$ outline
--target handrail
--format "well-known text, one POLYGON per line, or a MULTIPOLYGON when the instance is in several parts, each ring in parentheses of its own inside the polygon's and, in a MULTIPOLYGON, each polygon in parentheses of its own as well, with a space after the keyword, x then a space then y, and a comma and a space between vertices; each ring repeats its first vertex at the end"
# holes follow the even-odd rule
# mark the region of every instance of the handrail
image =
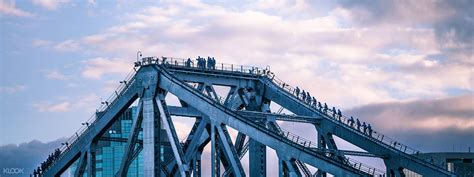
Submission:
MULTIPOLYGON (((187 84, 185 84, 180 81, 173 76, 168 73, 168 78, 173 80, 177 80, 178 84, 182 84, 182 87, 188 89, 192 93, 199 97, 202 97, 204 100, 209 99, 213 103, 218 103, 213 105, 220 109, 228 114, 232 114, 236 118, 246 122, 249 125, 259 130, 268 132, 270 134, 277 134, 277 133, 263 127, 252 121, 248 121, 245 117, 242 117, 229 110, 223 105, 219 102, 204 95, 200 93, 193 88, 187 84)), ((287 131, 282 130, 286 135, 282 136, 278 136, 280 140, 289 142, 294 145, 296 145, 303 149, 305 149, 309 151, 314 152, 315 155, 323 157, 329 160, 336 160, 326 157, 328 156, 323 156, 313 149, 317 143, 311 143, 310 141, 296 135, 287 131)), ((370 174, 384 174, 382 171, 363 164, 352 159, 347 160, 346 164, 341 164, 351 168, 358 167, 356 169, 365 173, 370 174)), ((165 69, 165 67, 158 66, 165 69)), ((338 161, 337 164, 340 164, 338 161)), ((167 72, 166 70, 163 71, 167 72)))
POLYGON ((323 110, 308 104, 304 101, 302 101, 299 97, 294 95, 295 93, 295 88, 287 84, 280 79, 274 75, 266 75, 264 76, 277 86, 285 91, 289 94, 295 99, 300 101, 310 108, 325 115, 324 117, 333 121, 340 125, 346 126, 349 130, 361 135, 365 136, 372 140, 377 140, 373 142, 375 142, 382 145, 387 148, 392 149, 398 152, 402 152, 412 158, 420 160, 424 163, 433 166, 437 168, 441 168, 447 171, 447 167, 432 163, 415 155, 421 154, 421 151, 417 150, 406 145, 400 143, 389 137, 379 133, 378 131, 373 131, 372 137, 371 136, 360 131, 349 125, 348 122, 349 118, 342 114, 341 118, 340 116, 341 121, 338 121, 339 117, 336 118, 332 116, 333 112, 329 109, 325 112, 323 110))
MULTIPOLYGON (((301 101, 299 97, 295 96, 295 88, 286 83, 275 75, 267 68, 263 69, 258 67, 221 63, 217 63, 211 68, 203 68, 194 64, 194 60, 190 66, 186 64, 187 59, 170 57, 161 57, 161 61, 156 57, 143 58, 139 66, 149 64, 156 64, 164 66, 170 66, 186 68, 196 68, 213 71, 223 71, 235 73, 248 74, 255 76, 263 76, 268 79, 277 86, 285 91, 295 99, 301 101)), ((46 170, 47 170, 67 152, 84 134, 88 129, 88 127, 96 123, 100 117, 97 113, 104 113, 108 111, 107 108, 115 104, 118 99, 128 88, 128 86, 132 84, 136 70, 134 69, 126 76, 124 84, 120 84, 114 93, 106 99, 105 104, 102 104, 92 116, 86 121, 86 125, 82 126, 76 131, 74 135, 67 139, 65 143, 59 148, 61 152, 59 156, 46 170)), ((332 111, 323 111, 305 103, 311 109, 321 113, 326 118, 341 125, 348 127, 352 131, 365 136, 377 143, 382 145, 387 148, 406 154, 410 157, 413 157, 429 165, 444 169, 446 169, 446 166, 441 166, 432 163, 415 155, 419 154, 421 151, 412 148, 398 142, 391 138, 379 133, 378 131, 373 131, 372 137, 357 130, 353 127, 345 123, 349 120, 347 116, 343 115, 340 117, 341 121, 336 120, 331 118, 332 111)), ((223 100, 219 97, 219 103, 222 104, 223 100)), ((358 168, 366 168, 360 164, 358 168)), ((305 141, 302 143, 312 143, 309 141, 305 141)), ((302 140, 298 139, 297 143, 302 140)), ((370 168, 367 169, 370 173, 370 168)), ((353 160, 349 160, 351 163, 353 160)))
MULTIPOLYGON (((419 159, 423 163, 427 164, 436 168, 441 168, 446 170, 447 167, 432 163, 415 155, 419 154, 422 152, 406 145, 400 143, 389 137, 384 135, 379 132, 374 130, 372 136, 370 136, 359 131, 353 131, 357 129, 355 129, 349 125, 343 123, 349 120, 347 116, 343 115, 341 117, 341 122, 335 121, 340 124, 345 125, 352 131, 366 136, 370 139, 377 140, 376 143, 380 142, 384 147, 395 150, 397 152, 402 152, 406 154, 411 158, 419 159)), ((246 68, 241 70, 241 72, 249 74, 253 74, 259 76, 263 76, 270 80, 280 88, 284 90, 298 100, 301 101, 298 97, 294 95, 296 89, 279 78, 268 69, 264 69, 256 67, 248 66, 241 66, 241 68, 246 68), (253 68, 255 72, 245 72, 253 68)), ((173 66, 178 66, 186 68, 199 68, 193 64, 190 66, 186 66, 186 60, 188 59, 169 57, 161 57, 164 58, 170 59, 171 63, 164 63, 173 66)), ((221 68, 220 70, 228 71, 239 72, 239 70, 234 68, 232 64, 224 64, 220 63, 221 68)), ((315 108, 309 105, 310 108, 326 115, 327 116, 332 117, 332 112, 328 111, 325 113, 321 110, 315 108)), ((206 68, 201 69, 214 70, 219 70, 219 68, 218 67, 214 69, 206 68)), ((219 66, 217 63, 216 66, 219 66)), ((237 64, 237 68, 239 68, 237 64)))
POLYGON ((108 97, 102 106, 99 107, 94 114, 90 116, 88 120, 76 131, 75 131, 74 135, 68 138, 59 148, 60 152, 61 152, 57 158, 48 166, 44 169, 42 169, 44 175, 44 172, 48 170, 58 161, 69 151, 71 146, 75 145, 79 139, 81 139, 90 126, 92 126, 102 117, 98 117, 97 113, 100 112, 105 113, 107 110, 108 112, 107 108, 115 104, 116 102, 120 97, 128 88, 128 86, 132 84, 134 80, 134 76, 136 72, 135 70, 131 70, 127 75, 124 81, 126 81, 124 83, 119 85, 112 95, 108 97))

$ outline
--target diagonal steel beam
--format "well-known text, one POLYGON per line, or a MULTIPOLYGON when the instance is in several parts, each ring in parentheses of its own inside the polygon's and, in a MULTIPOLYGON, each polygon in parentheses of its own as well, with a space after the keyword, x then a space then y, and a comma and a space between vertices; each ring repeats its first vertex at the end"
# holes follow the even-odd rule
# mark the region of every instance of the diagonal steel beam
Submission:
POLYGON ((238 93, 236 92, 237 88, 236 86, 231 86, 231 87, 226 97, 224 102, 224 106, 228 107, 230 103, 231 104, 232 103, 235 97, 235 93, 236 94, 238 93))
POLYGON ((279 168, 280 172, 279 172, 281 177, 300 177, 302 176, 294 160, 284 158, 279 154, 276 155, 279 157, 279 168))
POLYGON ((236 150, 238 154, 242 154, 242 150, 245 143, 246 135, 240 132, 239 132, 236 138, 234 145, 236 150))
POLYGON ((177 79, 165 69, 160 66, 157 66, 160 71, 160 80, 159 87, 172 93, 185 101, 198 110, 207 114, 212 117, 213 120, 230 126, 248 135, 253 139, 256 139, 262 143, 274 149, 281 149, 288 153, 295 153, 294 157, 311 165, 316 166, 320 166, 331 173, 338 175, 354 175, 356 176, 361 175, 365 176, 364 172, 361 172, 350 167, 339 163, 334 160, 324 157, 316 152, 307 148, 303 148, 290 140, 282 138, 282 137, 271 132, 263 126, 257 124, 241 116, 236 114, 219 104, 215 104, 215 102, 201 93, 195 91, 195 89, 190 87, 177 79))
POLYGON ((240 159, 233 145, 229 134, 227 128, 222 124, 220 125, 216 125, 217 130, 219 135, 220 144, 221 144, 223 148, 222 151, 224 154, 226 158, 229 163, 234 175, 234 176, 239 177, 245 176, 242 165, 240 162, 240 159))
POLYGON ((220 99, 214 88, 212 84, 206 84, 206 88, 205 86, 206 91, 210 97, 214 99, 219 102, 220 102, 220 99))
MULTIPOLYGON (((206 127, 208 124, 205 120, 201 120, 194 133, 184 152, 184 161, 186 162, 190 162, 194 157, 197 152, 198 154, 199 149, 202 145, 209 138, 209 134, 207 134, 206 127)), ((172 170, 176 164, 176 160, 174 158, 167 166, 168 171, 172 170)))
POLYGON ((165 102, 161 95, 155 98, 160 115, 162 123, 163 121, 163 126, 165 129, 171 145, 173 152, 175 158, 181 175, 183 177, 187 176, 187 173, 189 173, 189 168, 183 157, 183 151, 181 146, 174 126, 169 113, 165 102))
POLYGON ((82 177, 85 171, 86 166, 88 157, 88 153, 87 151, 83 151, 82 153, 81 151, 81 156, 79 160, 78 165, 74 174, 74 177, 82 177))
POLYGON ((131 129, 132 130, 128 137, 126 147, 125 145, 125 150, 120 167, 116 175, 117 176, 126 176, 130 164, 132 160, 132 154, 133 154, 138 137, 138 135, 140 131, 143 118, 142 117, 142 112, 143 102, 141 99, 138 104, 137 113, 133 119, 133 123, 131 129))

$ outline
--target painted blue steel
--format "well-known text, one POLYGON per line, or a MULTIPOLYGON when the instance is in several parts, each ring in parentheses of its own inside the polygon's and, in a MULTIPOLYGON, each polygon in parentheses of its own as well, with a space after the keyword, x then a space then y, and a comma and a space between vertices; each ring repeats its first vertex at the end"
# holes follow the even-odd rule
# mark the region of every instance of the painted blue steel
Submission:
MULTIPOLYGON (((230 141, 225 126, 231 127, 262 145, 274 148, 281 159, 280 169, 285 168, 290 170, 290 174, 300 176, 300 172, 291 172, 300 166, 307 175, 303 162, 329 173, 339 176, 369 176, 386 175, 382 172, 349 159, 343 161, 333 158, 331 154, 357 155, 383 158, 388 169, 397 168, 405 168, 426 176, 455 176, 444 168, 425 161, 413 155, 420 152, 400 144, 391 145, 395 141, 381 134, 377 131, 371 136, 358 131, 346 123, 348 118, 342 115, 340 120, 334 119, 331 113, 320 110, 296 97, 294 93, 294 88, 280 80, 267 69, 263 68, 217 63, 215 69, 205 69, 192 66, 186 66, 186 60, 167 57, 160 58, 145 58, 136 64, 138 71, 131 73, 117 91, 102 106, 88 124, 69 140, 65 147, 61 148, 61 156, 53 165, 44 171, 43 176, 58 176, 79 158, 80 164, 89 164, 91 160, 88 155, 95 139, 132 103, 137 99, 147 100, 147 109, 143 112, 150 111, 159 112, 167 130, 167 134, 172 137, 170 142, 176 157, 160 166, 148 166, 155 171, 162 171, 166 175, 172 173, 181 176, 188 176, 192 169, 196 176, 200 176, 200 155, 202 148, 213 139, 212 143, 216 143, 217 152, 222 154, 215 159, 224 158, 225 169, 232 169, 234 175, 245 176, 241 167, 240 159, 251 144, 250 140, 245 143, 245 138, 234 147, 230 141), (369 152, 340 151, 336 149, 320 149, 318 143, 312 142, 292 133, 279 128, 275 130, 270 129, 261 121, 276 121, 274 120, 299 122, 313 124, 318 132, 337 136, 369 152), (195 126, 185 142, 178 142, 170 115, 194 117, 200 117, 200 121, 195 126), (268 106, 264 103, 270 101, 274 102, 297 115, 289 115, 249 111, 247 110, 259 110, 255 106, 268 106), (158 96, 157 92, 172 93, 178 97, 183 107, 166 106, 158 96), (221 98, 215 93, 213 85, 230 86, 231 90, 226 98, 221 98), (199 83, 198 89, 192 87, 187 83, 199 83), (247 111, 235 110, 242 106, 246 107, 247 111), (159 109, 155 110, 157 105, 159 109)), ((150 151, 151 146, 144 145, 143 151, 150 151)), ((132 158, 139 152, 133 151, 132 158)), ((84 172, 82 165, 79 174, 84 172)), ((90 168, 86 168, 91 177, 90 168)))

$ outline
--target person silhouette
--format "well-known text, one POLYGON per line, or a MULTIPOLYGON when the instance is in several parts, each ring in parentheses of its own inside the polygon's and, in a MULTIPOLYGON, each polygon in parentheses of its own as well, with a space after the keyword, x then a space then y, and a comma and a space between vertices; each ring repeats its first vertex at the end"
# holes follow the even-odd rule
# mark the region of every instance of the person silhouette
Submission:
POLYGON ((373 131, 370 124, 368 124, 367 127, 369 135, 370 136, 372 137, 372 133, 373 131))
POLYGON ((361 126, 359 119, 357 117, 356 122, 357 130, 361 131, 360 130, 360 126, 361 126))
POLYGON ((367 127, 365 122, 364 121, 362 126, 363 128, 363 132, 365 135, 367 131, 367 127))

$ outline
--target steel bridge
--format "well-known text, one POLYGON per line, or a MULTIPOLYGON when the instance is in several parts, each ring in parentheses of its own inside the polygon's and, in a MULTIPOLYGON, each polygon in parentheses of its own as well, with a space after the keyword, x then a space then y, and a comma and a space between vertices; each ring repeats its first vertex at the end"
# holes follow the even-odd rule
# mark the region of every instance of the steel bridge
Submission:
POLYGON ((217 63, 213 68, 190 65, 186 60, 168 57, 145 57, 135 63, 134 71, 123 81, 119 89, 105 102, 78 133, 71 137, 61 148, 59 156, 48 166, 43 169, 40 176, 54 177, 59 176, 74 163, 76 164, 75 176, 96 176, 95 167, 96 152, 94 148, 107 130, 132 104, 138 105, 132 123, 128 138, 121 138, 114 140, 126 143, 119 170, 112 172, 117 176, 126 176, 131 163, 139 154, 143 154, 143 175, 147 177, 160 176, 201 176, 201 157, 204 147, 211 143, 211 176, 266 176, 266 147, 271 148, 276 151, 279 163, 278 168, 280 176, 325 176, 329 174, 336 176, 389 176, 400 177, 405 176, 404 170, 408 170, 427 177, 436 177, 455 176, 442 165, 433 163, 417 157, 418 151, 401 144, 377 131, 370 134, 360 131, 349 123, 349 119, 345 115, 338 116, 332 110, 322 108, 316 104, 304 100, 295 94, 295 89, 279 79, 269 69, 217 63), (295 122, 308 124, 314 127, 317 132, 317 138, 313 142, 281 128, 277 121, 295 122), (185 140, 180 142, 171 116, 179 116, 195 119, 195 123, 185 140), (363 156, 383 159, 386 169, 382 171, 351 159, 347 156, 363 156), (364 152, 339 150, 334 140, 334 135, 364 150, 364 152), (179 98, 180 106, 169 106, 164 99, 171 94, 179 98), (247 152, 249 156, 249 170, 247 175, 240 160, 247 152), (219 96, 216 92, 216 86, 228 87, 229 91, 226 96, 219 96), (169 159, 163 159, 162 147, 166 145, 170 150, 169 159), (277 111, 270 111, 271 102, 280 105, 281 109, 277 111), (237 137, 232 141, 228 128, 238 131, 237 137), (282 114, 283 108, 294 114, 282 114), (318 170, 312 173, 308 166, 314 167, 318 170))

